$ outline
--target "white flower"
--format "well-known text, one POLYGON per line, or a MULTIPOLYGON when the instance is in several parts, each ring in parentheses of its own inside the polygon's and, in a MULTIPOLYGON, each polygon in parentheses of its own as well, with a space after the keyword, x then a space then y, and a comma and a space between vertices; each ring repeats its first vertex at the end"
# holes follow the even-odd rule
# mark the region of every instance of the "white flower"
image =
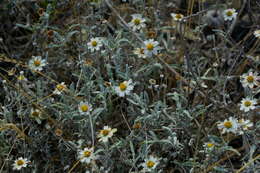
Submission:
POLYGON ((96 51, 94 50, 98 51, 100 50, 100 49, 103 45, 102 40, 98 37, 94 38, 91 38, 90 42, 87 43, 88 47, 91 51, 92 52, 96 51))
POLYGON ((256 85, 256 87, 259 83, 258 81, 260 78, 258 75, 258 73, 256 72, 249 71, 248 73, 244 73, 241 77, 240 75, 240 82, 241 82, 243 87, 247 87, 252 88, 256 85))
POLYGON ((38 71, 42 71, 43 67, 46 66, 47 62, 46 64, 46 60, 43 60, 41 56, 32 56, 32 58, 29 62, 29 67, 31 70, 38 71))
POLYGON ((108 126, 104 126, 103 130, 100 130, 99 135, 98 133, 98 138, 101 138, 98 140, 104 142, 104 143, 108 141, 108 139, 112 137, 113 135, 117 130, 118 129, 114 128, 113 129, 108 126))
POLYGON ((92 110, 92 105, 87 102, 85 102, 81 101, 79 105, 78 106, 78 107, 80 114, 85 115, 90 114, 90 113, 92 110))
POLYGON ((254 30, 254 34, 256 38, 260 38, 260 29, 255 31, 254 30))
POLYGON ((210 151, 214 150, 215 146, 216 145, 212 142, 207 142, 203 145, 205 152, 210 152, 210 151))
POLYGON ((240 110, 243 110, 245 112, 249 112, 247 111, 253 110, 257 107, 254 106, 257 104, 257 100, 255 99, 251 99, 247 97, 248 98, 243 98, 240 105, 240 110))
POLYGON ((231 132, 235 134, 236 132, 237 134, 238 126, 239 126, 238 123, 237 119, 236 119, 232 117, 228 117, 230 118, 223 121, 225 122, 220 123, 217 125, 219 130, 223 131, 222 132, 222 134, 231 132))
POLYGON ((236 18, 237 14, 238 14, 234 8, 230 9, 228 9, 224 10, 223 14, 224 18, 225 21, 231 20, 230 21, 236 18))
POLYGON ((41 119, 45 119, 42 117, 42 113, 41 110, 40 110, 36 108, 32 108, 31 110, 30 117, 37 121, 38 124, 41 124, 41 119))
POLYGON ((56 85, 56 87, 54 91, 53 90, 53 94, 61 95, 62 92, 66 90, 67 86, 66 88, 65 82, 63 82, 61 83, 56 85))
POLYGON ((156 166, 159 164, 159 160, 161 159, 156 158, 153 156, 149 156, 149 158, 144 160, 146 161, 140 165, 144 168, 145 173, 146 172, 150 172, 154 170, 155 170, 156 166))
POLYGON ((250 120, 244 120, 243 118, 239 120, 238 121, 238 125, 239 123, 240 130, 239 134, 244 134, 244 131, 247 131, 251 126, 252 128, 253 124, 250 120))
POLYGON ((138 56, 138 58, 146 58, 146 55, 144 53, 144 48, 137 48, 134 50, 134 54, 138 56))
POLYGON ((30 161, 29 160, 25 158, 19 157, 18 160, 17 158, 13 164, 13 169, 16 170, 20 170, 24 167, 27 167, 27 165, 30 161))
POLYGON ((179 13, 180 14, 172 13, 171 14, 171 15, 174 21, 182 21, 184 17, 184 15, 183 15, 179 13))
POLYGON ((155 55, 157 55, 158 50, 160 50, 160 47, 158 46, 159 44, 158 42, 153 40, 154 39, 151 39, 144 41, 144 54, 149 57, 150 57, 154 54, 155 55))
POLYGON ((133 31, 141 30, 141 29, 146 27, 145 21, 146 21, 142 16, 141 14, 135 14, 131 15, 132 17, 132 19, 130 23, 129 22, 129 26, 133 28, 133 31))
POLYGON ((129 95, 132 90, 133 90, 134 86, 132 85, 132 81, 131 79, 127 81, 125 81, 120 83, 119 86, 114 87, 114 89, 116 92, 120 97, 124 97, 125 95, 129 95))
POLYGON ((90 163, 92 159, 93 161, 94 157, 94 153, 93 155, 94 149, 92 148, 86 148, 88 147, 84 148, 84 149, 79 151, 78 160, 79 158, 81 162, 84 163, 90 163))

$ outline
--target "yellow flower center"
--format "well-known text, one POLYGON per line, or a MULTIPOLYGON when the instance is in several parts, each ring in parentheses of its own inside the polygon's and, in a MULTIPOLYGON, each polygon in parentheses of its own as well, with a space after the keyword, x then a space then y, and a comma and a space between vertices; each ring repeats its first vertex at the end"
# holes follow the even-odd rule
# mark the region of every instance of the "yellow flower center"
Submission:
POLYGON ((228 121, 224 123, 224 126, 227 128, 232 128, 233 124, 232 126, 232 122, 228 121))
POLYGON ((244 104, 244 106, 248 107, 252 105, 251 101, 245 101, 244 104))
POLYGON ((21 80, 25 80, 25 76, 23 75, 19 75, 18 78, 18 80, 23 81, 21 80))
POLYGON ((84 153, 84 157, 90 157, 91 153, 91 151, 85 151, 84 153))
POLYGON ((152 168, 155 164, 154 162, 149 160, 149 162, 148 160, 146 164, 148 168, 152 168))
POLYGON ((61 91, 65 89, 65 85, 61 84, 59 84, 55 87, 60 91, 61 91))
POLYGON ((253 83, 254 81, 254 76, 247 76, 247 78, 246 78, 248 83, 253 83))
POLYGON ((127 89, 127 85, 123 82, 121 83, 120 83, 119 87, 121 91, 125 91, 127 89))
POLYGON ((133 23, 136 25, 139 25, 141 23, 140 19, 134 19, 133 23))
POLYGON ((91 45, 94 47, 98 46, 97 45, 97 40, 96 42, 95 40, 91 42, 91 45))
POLYGON ((40 66, 41 65, 41 61, 39 60, 35 60, 34 63, 35 66, 40 66))
POLYGON ((154 47, 154 45, 152 43, 148 43, 146 46, 147 50, 152 51, 154 47))
POLYGON ((233 12, 231 11, 227 11, 226 14, 228 16, 232 16, 233 14, 233 12))
POLYGON ((106 130, 101 130, 101 134, 104 136, 107 136, 109 134, 110 130, 104 129, 106 130))
POLYGON ((184 17, 180 14, 176 14, 175 17, 178 21, 179 20, 183 18, 184 17))
POLYGON ((81 104, 81 108, 80 106, 82 112, 87 112, 89 109, 88 105, 84 104, 82 106, 81 104))
POLYGON ((212 143, 207 143, 207 147, 210 148, 214 146, 214 144, 212 143))
POLYGON ((155 85, 156 84, 156 80, 154 79, 149 79, 149 83, 152 85, 155 85))
POLYGON ((18 166, 24 165, 25 164, 24 160, 17 160, 17 162, 16 162, 18 166))

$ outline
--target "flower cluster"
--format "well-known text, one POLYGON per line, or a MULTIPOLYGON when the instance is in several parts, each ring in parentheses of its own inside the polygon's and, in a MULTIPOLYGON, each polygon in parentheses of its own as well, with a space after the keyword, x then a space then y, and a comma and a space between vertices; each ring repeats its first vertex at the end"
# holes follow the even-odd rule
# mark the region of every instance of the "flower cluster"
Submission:
POLYGON ((102 46, 103 46, 102 39, 98 37, 94 37, 96 38, 91 38, 90 42, 87 43, 88 47, 88 50, 89 48, 91 52, 98 51, 99 51, 102 46))
POLYGON ((27 166, 30 161, 26 158, 20 157, 14 161, 13 166, 13 170, 21 170, 23 168, 27 167, 27 166))
POLYGON ((78 106, 78 107, 80 114, 85 115, 90 114, 90 113, 92 110, 92 105, 87 102, 85 102, 81 101, 79 105, 78 106))
POLYGON ((249 71, 248 73, 244 73, 241 77, 240 75, 240 80, 243 86, 244 87, 248 87, 252 89, 253 88, 256 86, 259 86, 260 75, 259 77, 257 72, 249 71))
POLYGON ((94 152, 94 148, 86 148, 88 147, 84 148, 83 150, 79 150, 78 153, 78 158, 82 163, 86 163, 88 164, 93 160, 95 159, 94 152))
POLYGON ((150 172, 154 171, 159 163, 160 158, 157 158, 153 156, 150 156, 143 161, 145 162, 140 165, 143 167, 144 172, 150 172))
POLYGON ((174 21, 180 22, 181 21, 185 21, 183 20, 184 16, 185 15, 178 13, 171 13, 171 17, 172 17, 174 21))
POLYGON ((112 137, 115 132, 118 130, 114 128, 113 129, 108 126, 103 126, 105 127, 101 130, 100 131, 99 135, 98 133, 98 138, 100 138, 99 141, 101 141, 105 143, 109 141, 107 140, 112 137))
POLYGON ((53 90, 53 94, 61 95, 63 91, 64 92, 66 89, 66 87, 65 82, 63 82, 61 83, 56 85, 56 87, 54 91, 53 90))
POLYGON ((159 50, 162 49, 158 46, 159 44, 158 42, 153 40, 154 39, 150 39, 145 41, 144 42, 144 49, 143 47, 144 51, 144 54, 148 57, 152 57, 152 55, 157 55, 159 50))
POLYGON ((249 128, 253 126, 253 123, 250 122, 250 120, 246 120, 242 119, 238 120, 237 119, 233 117, 229 117, 229 119, 225 119, 224 121, 219 123, 218 125, 218 129, 222 131, 221 132, 222 134, 229 133, 238 134, 242 134, 245 132, 243 131, 249 130, 249 128))
POLYGON ((247 98, 243 98, 240 105, 240 110, 245 111, 243 112, 247 112, 251 110, 253 110, 257 107, 255 105, 257 104, 257 100, 255 99, 247 98))
POLYGON ((120 83, 119 86, 115 86, 114 88, 115 92, 120 96, 118 97, 123 97, 130 94, 131 91, 133 90, 134 86, 131 79, 127 81, 125 81, 120 83))
POLYGON ((238 14, 234 8, 230 9, 228 9, 224 10, 223 14, 225 22, 226 21, 231 21, 236 18, 237 14, 238 14))
POLYGON ((146 27, 145 21, 146 21, 142 16, 141 14, 132 14, 131 17, 132 15, 132 19, 130 23, 129 22, 129 26, 134 30, 132 31, 138 31, 146 27))
POLYGON ((29 68, 34 71, 42 71, 44 66, 45 66, 47 65, 46 60, 42 59, 42 57, 40 56, 32 56, 32 58, 29 62, 29 68))

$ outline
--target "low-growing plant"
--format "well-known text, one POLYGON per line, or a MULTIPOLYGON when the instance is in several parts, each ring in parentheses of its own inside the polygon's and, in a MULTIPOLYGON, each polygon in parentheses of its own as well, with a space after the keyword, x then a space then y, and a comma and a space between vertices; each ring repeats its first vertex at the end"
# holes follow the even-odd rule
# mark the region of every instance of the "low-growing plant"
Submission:
POLYGON ((182 1, 152 0, 96 0, 62 1, 52 0, 28 1, 2 0, 0 20, 2 24, 0 32, 0 106, 0 172, 62 172, 123 173, 146 172, 170 173, 185 172, 195 173, 224 172, 248 173, 260 171, 259 156, 259 94, 260 90, 259 61, 260 30, 259 17, 260 4, 255 1, 238 1, 186 0, 182 1))

